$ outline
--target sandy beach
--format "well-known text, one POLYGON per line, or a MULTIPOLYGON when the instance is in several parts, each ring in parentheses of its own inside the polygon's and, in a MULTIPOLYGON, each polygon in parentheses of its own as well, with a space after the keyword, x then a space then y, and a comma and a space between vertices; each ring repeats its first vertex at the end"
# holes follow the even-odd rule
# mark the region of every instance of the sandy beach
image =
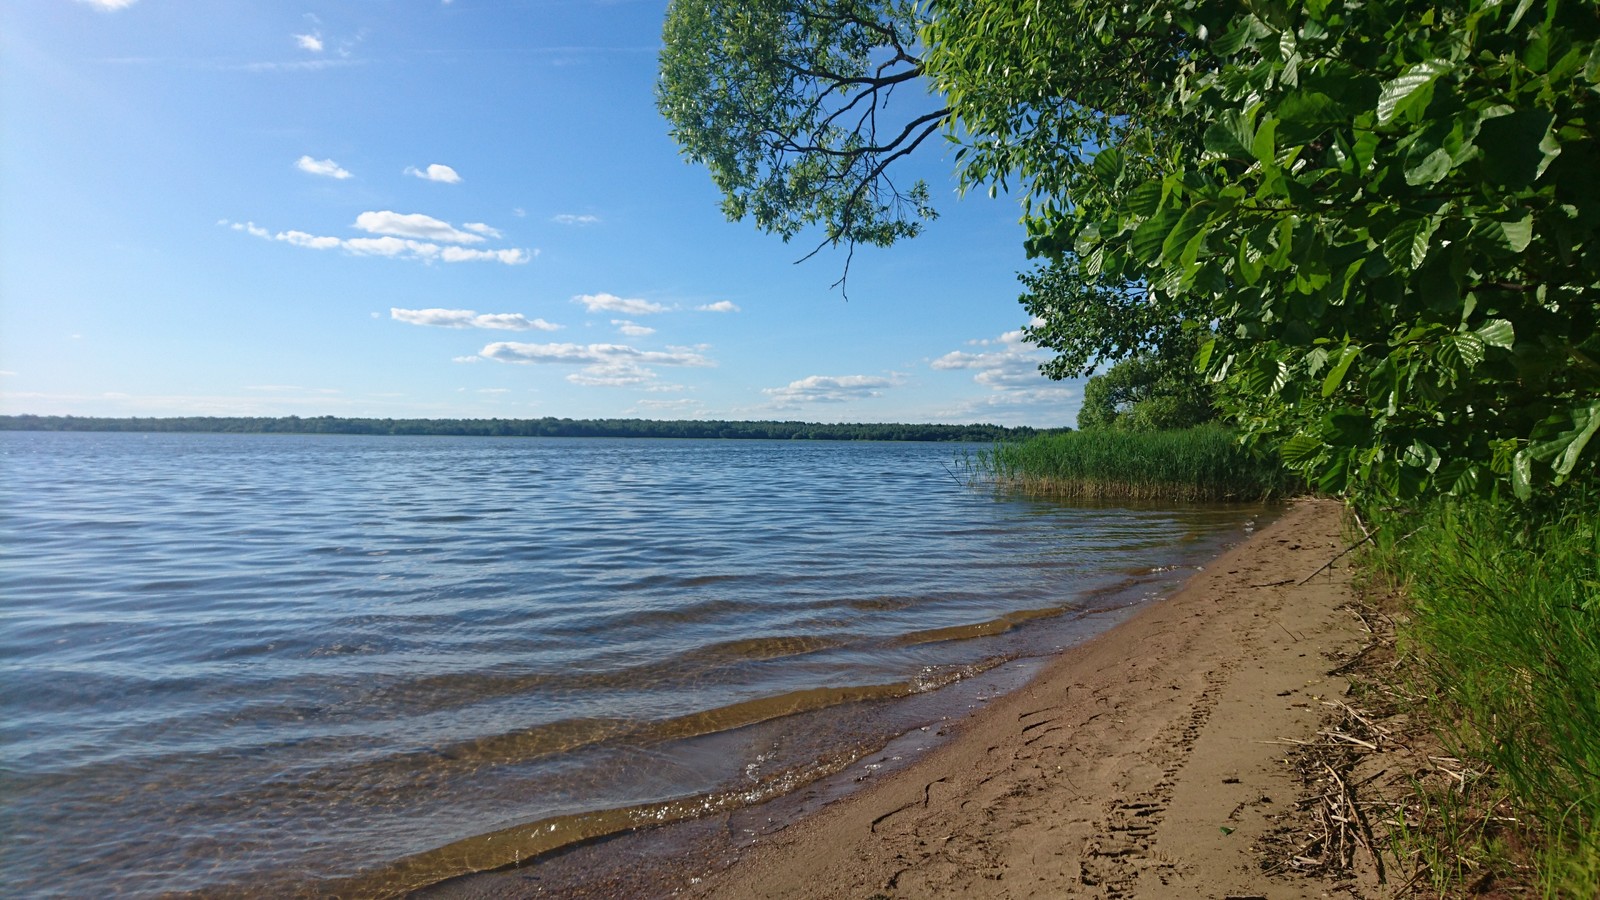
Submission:
MULTIPOLYGON (((725 837, 721 851, 703 855, 687 840, 683 852, 646 854, 630 876, 583 884, 545 878, 538 864, 458 883, 440 895, 473 896, 571 895, 741 898, 1084 897, 1288 898, 1368 895, 1372 886, 1270 873, 1261 848, 1293 834, 1301 785, 1287 758, 1296 740, 1314 739, 1325 698, 1339 698, 1348 684, 1333 671, 1360 649, 1365 635, 1349 604, 1348 558, 1318 572, 1344 548, 1340 503, 1299 500, 1270 525, 1207 566, 1178 592, 1096 639, 1065 651, 1032 682, 951 726, 949 740, 909 765, 777 830, 753 829, 729 816, 700 826, 725 837)), ((625 839, 584 848, 581 853, 610 861, 650 842, 625 839)))

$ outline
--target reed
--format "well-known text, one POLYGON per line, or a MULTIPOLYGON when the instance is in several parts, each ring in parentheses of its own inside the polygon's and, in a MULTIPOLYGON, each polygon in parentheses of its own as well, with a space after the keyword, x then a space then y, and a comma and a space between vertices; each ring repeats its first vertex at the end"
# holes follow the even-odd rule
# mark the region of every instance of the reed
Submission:
POLYGON ((1593 896, 1600 884, 1600 514, 1600 491, 1574 495, 1559 508, 1536 511, 1488 501, 1453 501, 1383 523, 1372 560, 1378 571, 1402 583, 1411 602, 1410 623, 1400 633, 1416 658, 1420 692, 1433 698, 1432 718, 1457 755, 1477 760, 1511 798, 1539 849, 1536 864, 1547 896, 1593 896))
POLYGON ((1198 502, 1211 501, 1255 501, 1285 494, 1294 488, 1293 480, 1276 460, 1256 455, 1242 446, 1229 428, 1213 424, 1183 430, 1140 432, 1101 429, 1040 435, 1019 443, 1000 444, 968 457, 967 468, 972 478, 1029 494, 1063 499, 1099 501, 1116 500, 1198 502))

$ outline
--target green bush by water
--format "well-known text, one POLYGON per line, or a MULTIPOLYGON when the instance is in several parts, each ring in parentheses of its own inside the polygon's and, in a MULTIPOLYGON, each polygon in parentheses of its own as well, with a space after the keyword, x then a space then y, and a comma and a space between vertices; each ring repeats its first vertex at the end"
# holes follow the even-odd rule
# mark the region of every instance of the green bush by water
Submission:
POLYGON ((1410 623, 1400 633, 1418 659, 1421 685, 1435 700, 1434 718, 1457 753, 1487 763, 1544 846, 1540 874, 1548 896, 1591 896, 1600 886, 1600 494, 1573 495, 1562 508, 1535 512, 1506 503, 1453 501, 1383 523, 1374 560, 1380 570, 1404 584, 1412 605, 1410 623))
POLYGON ((1293 488, 1292 479, 1275 459, 1258 456, 1243 448, 1229 428, 1216 424, 1175 431, 1141 432, 1101 429, 1045 435, 979 452, 969 466, 975 476, 1027 492, 1067 499, 1093 500, 1254 501, 1284 494, 1293 488))

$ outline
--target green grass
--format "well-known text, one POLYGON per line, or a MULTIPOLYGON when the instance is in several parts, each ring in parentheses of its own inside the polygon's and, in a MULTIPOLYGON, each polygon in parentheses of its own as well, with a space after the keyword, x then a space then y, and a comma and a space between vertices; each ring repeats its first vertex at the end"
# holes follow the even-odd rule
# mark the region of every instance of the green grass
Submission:
POLYGON ((1399 635, 1418 664, 1419 687, 1433 699, 1432 718, 1455 753, 1486 767, 1509 797, 1537 848, 1535 861, 1547 897, 1592 897, 1600 893, 1600 501, 1600 493, 1575 494, 1560 508, 1537 511, 1490 501, 1452 501, 1383 522, 1372 561, 1378 571, 1403 584, 1411 604, 1410 619, 1399 635))
POLYGON ((1135 432, 1102 429, 1036 436, 1024 442, 998 445, 967 460, 972 477, 1031 494, 1077 500, 1217 501, 1222 500, 1254 501, 1281 495, 1291 490, 1294 481, 1275 460, 1258 457, 1240 446, 1233 432, 1221 425, 1207 425, 1179 431, 1135 432))

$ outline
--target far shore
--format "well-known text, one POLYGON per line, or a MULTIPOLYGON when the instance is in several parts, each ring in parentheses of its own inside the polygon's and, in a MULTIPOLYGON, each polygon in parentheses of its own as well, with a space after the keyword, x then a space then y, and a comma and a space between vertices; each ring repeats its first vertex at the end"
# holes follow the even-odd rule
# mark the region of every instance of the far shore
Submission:
POLYGON ((1294 742, 1314 739, 1325 700, 1345 693, 1340 662, 1355 655, 1364 635, 1350 604, 1348 557, 1318 571, 1343 550, 1340 503, 1302 499, 1268 527, 1206 566, 1178 592, 1088 643, 1065 650, 1032 682, 951 726, 950 740, 914 762, 840 798, 798 798, 820 809, 789 824, 784 817, 717 815, 662 846, 646 832, 574 851, 605 862, 606 876, 589 883, 546 878, 539 863, 458 880, 425 893, 445 897, 561 896, 764 898, 1081 897, 1104 898, 1366 896, 1374 886, 1296 876, 1267 857, 1296 827, 1299 782, 1286 759, 1294 742))

